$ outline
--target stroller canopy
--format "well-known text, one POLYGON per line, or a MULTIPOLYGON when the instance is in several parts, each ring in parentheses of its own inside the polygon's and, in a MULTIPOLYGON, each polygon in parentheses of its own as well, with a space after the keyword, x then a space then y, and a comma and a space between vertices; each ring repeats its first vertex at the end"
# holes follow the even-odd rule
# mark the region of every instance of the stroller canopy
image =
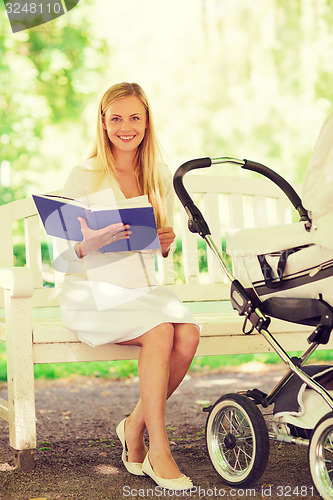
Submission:
POLYGON ((309 163, 304 184, 302 201, 305 208, 309 211, 313 221, 313 234, 314 242, 329 248, 333 248, 333 148, 333 113, 325 122, 320 132, 309 163))
MULTIPOLYGON (((233 262, 233 272, 242 285, 248 288, 253 287, 261 300, 273 298, 307 298, 316 299, 320 297, 333 307, 333 120, 333 113, 323 125, 310 160, 305 180, 302 203, 309 212, 312 219, 311 231, 309 231, 305 222, 301 222, 276 226, 243 229, 228 231, 226 235, 226 249, 233 262)), ((287 319, 285 312, 286 306, 281 307, 281 301, 279 306, 282 312, 270 310, 271 316, 287 319)), ((294 316, 293 322, 298 322, 294 316)))

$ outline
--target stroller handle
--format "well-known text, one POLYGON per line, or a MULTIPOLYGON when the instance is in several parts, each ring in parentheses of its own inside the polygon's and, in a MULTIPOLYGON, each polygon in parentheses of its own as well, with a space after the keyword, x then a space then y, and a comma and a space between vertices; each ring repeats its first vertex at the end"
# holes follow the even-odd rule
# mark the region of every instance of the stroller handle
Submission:
POLYGON ((185 187, 183 183, 183 177, 191 170, 198 168, 204 168, 212 166, 212 161, 209 157, 200 158, 188 161, 180 166, 175 173, 173 179, 173 183, 175 191, 177 195, 184 207, 185 207, 189 204, 193 203, 193 201, 185 187))
POLYGON ((183 183, 183 178, 185 174, 194 169, 210 167, 211 165, 216 164, 230 163, 239 165, 242 169, 250 170, 265 176, 272 181, 283 191, 299 214, 301 222, 302 221, 310 222, 309 216, 307 210, 303 207, 301 199, 292 186, 282 177, 276 172, 262 164, 252 161, 244 159, 243 160, 230 157, 211 158, 205 157, 202 158, 191 160, 185 163, 178 168, 174 175, 173 182, 175 191, 178 197, 185 208, 189 206, 193 205, 193 201, 183 183))
POLYGON ((173 180, 174 189, 177 195, 184 207, 189 218, 188 225, 189 230, 194 233, 198 233, 203 238, 211 234, 208 226, 203 216, 200 211, 195 205, 191 197, 183 184, 183 178, 186 173, 193 169, 210 167, 212 163, 211 159, 208 157, 197 159, 188 161, 178 168, 174 175, 173 180))
POLYGON ((241 167, 244 169, 253 171, 263 175, 274 182, 286 195, 294 207, 298 212, 300 216, 300 220, 310 222, 307 210, 303 207, 301 199, 292 186, 282 177, 274 171, 266 166, 256 162, 248 160, 244 160, 244 165, 241 167))

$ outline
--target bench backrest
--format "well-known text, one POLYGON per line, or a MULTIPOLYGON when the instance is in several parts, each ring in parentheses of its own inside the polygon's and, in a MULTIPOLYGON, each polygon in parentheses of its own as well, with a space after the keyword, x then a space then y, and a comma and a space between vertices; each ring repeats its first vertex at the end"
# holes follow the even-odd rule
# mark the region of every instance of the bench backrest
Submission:
MULTIPOLYGON (((215 243, 222 253, 225 230, 232 228, 254 227, 287 223, 291 221, 292 208, 284 193, 271 182, 263 178, 224 177, 191 173, 186 176, 184 183, 208 223, 215 243)), ((176 252, 172 258, 159 259, 158 267, 166 284, 172 286, 185 301, 228 299, 229 286, 215 260, 200 237, 189 232, 187 225, 187 215, 176 197, 175 204, 175 230, 182 252, 176 252)), ((35 293, 33 297, 33 305, 37 307, 58 305, 58 298, 61 282, 51 268, 46 268, 42 261, 41 244, 47 240, 32 198, 25 199, 9 203, 0 207, 1 244, 0 249, 0 267, 11 267, 15 265, 14 249, 15 243, 24 242, 26 258, 26 265, 32 269, 35 283, 35 293), (55 287, 45 286, 45 282, 52 282, 52 272, 55 287)))

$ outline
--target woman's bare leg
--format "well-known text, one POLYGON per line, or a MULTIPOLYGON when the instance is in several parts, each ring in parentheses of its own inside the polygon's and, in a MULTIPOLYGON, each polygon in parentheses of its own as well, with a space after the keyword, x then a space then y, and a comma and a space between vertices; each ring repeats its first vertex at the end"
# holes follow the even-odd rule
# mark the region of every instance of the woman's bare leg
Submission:
POLYGON ((167 397, 170 397, 182 381, 188 371, 197 349, 199 341, 199 329, 196 325, 188 323, 189 324, 174 324, 174 343, 170 363, 170 375, 168 383, 168 392, 167 397))
MULTIPOLYGON (((132 413, 126 420, 126 440, 129 451, 128 461, 142 462, 146 453, 143 439, 145 427, 147 426, 150 440, 150 459, 156 474, 166 478, 174 478, 180 475, 178 468, 172 459, 165 427, 165 401, 173 393, 185 376, 195 353, 199 339, 199 330, 194 324, 163 324, 152 330, 138 339, 129 342, 139 342, 142 347, 139 359, 139 372, 141 397, 136 407, 132 413), (164 368, 163 374, 160 366, 154 376, 151 364, 152 356, 156 356, 159 366, 161 349, 160 343, 164 344, 166 339, 164 341, 155 335, 164 335, 167 329, 168 343, 169 339, 172 326, 172 340, 171 353, 163 356, 163 360, 169 360, 164 368), (157 406, 152 395, 155 390, 161 397, 157 406), (161 379, 161 385, 156 384, 156 375, 161 379), (162 387, 165 382, 166 373, 168 374, 165 388, 162 387), (151 377, 150 382, 145 381, 151 377), (161 427, 163 421, 163 433, 161 427)), ((167 354, 163 345, 164 354, 167 354)))
MULTIPOLYGON (((158 476, 161 472, 161 477, 175 478, 181 475, 171 455, 165 424, 165 410, 170 369, 170 361, 174 340, 174 329, 172 324, 165 322, 136 339, 121 344, 135 344, 141 346, 138 365, 143 422, 140 415, 140 420, 141 431, 146 425, 149 435, 149 453, 151 464, 158 476)), ((132 449, 134 440, 139 447, 138 436, 133 436, 133 429, 139 427, 132 414, 126 421, 125 432, 128 449, 132 449)), ((128 461, 134 461, 133 452, 128 457, 128 461)), ((142 443, 140 434, 140 445, 142 443)))

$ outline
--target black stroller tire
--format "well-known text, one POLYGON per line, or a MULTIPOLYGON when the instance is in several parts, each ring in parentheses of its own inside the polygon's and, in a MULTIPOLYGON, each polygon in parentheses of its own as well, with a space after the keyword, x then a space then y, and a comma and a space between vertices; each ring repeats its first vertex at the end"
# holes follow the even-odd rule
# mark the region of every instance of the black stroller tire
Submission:
POLYGON ((312 480, 318 492, 322 499, 328 500, 333 498, 333 412, 330 412, 323 417, 317 424, 314 429, 311 438, 308 452, 309 460, 309 464, 312 480))
POLYGON ((257 481, 263 473, 267 464, 269 452, 269 438, 266 423, 260 411, 252 400, 241 394, 225 394, 215 403, 210 412, 206 424, 206 444, 208 453, 213 466, 217 472, 227 484, 235 486, 244 486, 257 481))

